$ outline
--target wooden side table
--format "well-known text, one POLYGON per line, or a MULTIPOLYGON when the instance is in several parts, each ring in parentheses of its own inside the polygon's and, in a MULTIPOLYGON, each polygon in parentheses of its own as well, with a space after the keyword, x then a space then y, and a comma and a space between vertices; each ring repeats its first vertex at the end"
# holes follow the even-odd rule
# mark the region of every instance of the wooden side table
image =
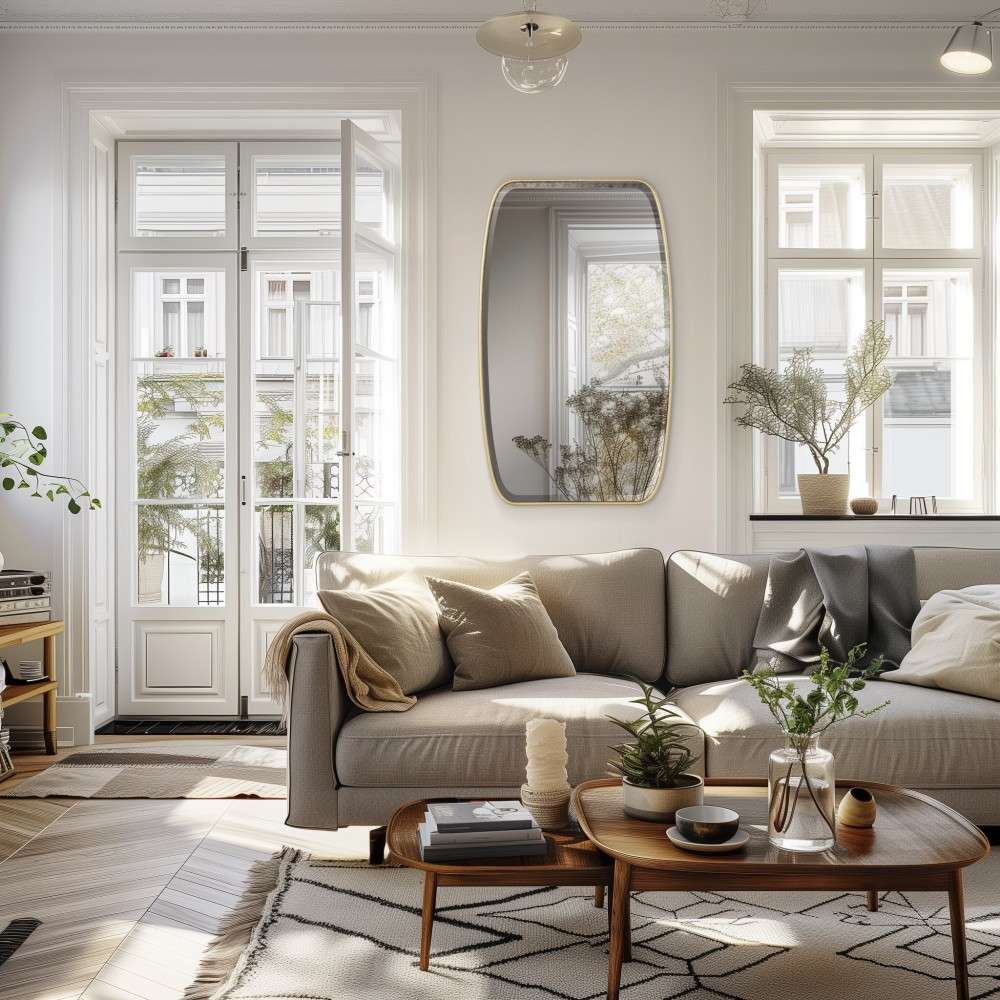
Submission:
POLYGON ((608 1000, 618 999, 622 962, 627 959, 629 936, 629 898, 632 891, 866 891, 869 909, 876 909, 878 890, 948 892, 957 999, 969 1000, 962 871, 988 854, 991 846, 981 832, 960 814, 928 796, 904 788, 869 782, 836 782, 839 790, 857 784, 875 791, 879 812, 874 829, 838 827, 836 848, 819 854, 796 854, 773 847, 767 837, 767 783, 752 779, 707 779, 705 802, 737 809, 751 838, 745 849, 735 854, 696 854, 677 849, 665 836, 665 824, 632 819, 624 814, 620 778, 587 781, 576 788, 572 796, 581 827, 600 850, 614 858, 611 936, 609 951, 608 1000))
POLYGON ((546 855, 446 862, 424 862, 421 858, 417 826, 424 818, 429 800, 420 800, 400 807, 389 820, 386 835, 390 862, 424 871, 424 885, 419 966, 422 971, 428 971, 438 888, 444 886, 485 886, 489 887, 524 886, 586 886, 595 888, 595 906, 603 906, 605 888, 611 883, 612 863, 581 832, 547 833, 548 850, 546 855))
POLYGON ((20 645, 41 639, 43 643, 43 663, 47 680, 31 684, 7 686, 0 694, 0 701, 4 708, 38 697, 43 697, 43 723, 46 753, 50 755, 56 755, 56 739, 57 717, 56 705, 57 683, 55 673, 55 637, 64 633, 64 622, 59 619, 46 622, 8 625, 0 625, 0 648, 20 645))

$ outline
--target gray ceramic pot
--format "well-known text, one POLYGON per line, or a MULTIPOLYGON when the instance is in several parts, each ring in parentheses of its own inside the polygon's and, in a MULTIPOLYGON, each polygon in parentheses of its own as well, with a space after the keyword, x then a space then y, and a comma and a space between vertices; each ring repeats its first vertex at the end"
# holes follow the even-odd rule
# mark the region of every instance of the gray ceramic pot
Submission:
POLYGON ((658 788, 636 785, 623 779, 624 810, 627 815, 640 819, 658 822, 672 822, 677 809, 703 804, 704 783, 702 777, 692 774, 684 774, 678 779, 684 783, 672 788, 658 788))

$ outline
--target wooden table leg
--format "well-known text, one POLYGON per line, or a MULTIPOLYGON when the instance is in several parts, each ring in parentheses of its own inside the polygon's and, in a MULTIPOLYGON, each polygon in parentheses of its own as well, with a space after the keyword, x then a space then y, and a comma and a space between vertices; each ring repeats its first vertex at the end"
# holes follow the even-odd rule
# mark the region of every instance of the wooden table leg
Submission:
MULTIPOLYGON (((56 737, 57 720, 56 707, 57 691, 47 691, 43 696, 44 723, 43 723, 46 752, 49 756, 57 754, 56 737)), ((55 669, 55 636, 46 636, 43 640, 43 665, 46 676, 53 680, 56 680, 55 669)))
POLYGON ((627 924, 628 916, 628 903, 631 875, 631 865, 616 859, 614 863, 614 873, 610 905, 611 913, 611 928, 609 942, 609 955, 607 1000, 618 1000, 622 965, 625 949, 625 941, 629 931, 627 924))
POLYGON ((963 878, 961 868, 952 872, 949 897, 950 918, 956 986, 956 993, 958 1000, 969 1000, 969 989, 965 923, 963 878))
POLYGON ((603 908, 605 901, 605 887, 602 885, 596 885, 594 893, 594 906, 597 908, 603 908))
POLYGON ((867 909, 872 912, 877 912, 879 907, 879 895, 878 890, 867 890, 867 909))
POLYGON ((436 873, 427 870, 425 874, 422 921, 419 968, 423 971, 427 971, 429 966, 430 948, 436 901, 437 882, 438 878, 436 873))
POLYGON ((625 916, 624 923, 624 936, 623 959, 626 963, 632 961, 631 918, 631 896, 630 891, 626 891, 624 895, 624 899, 623 903, 625 916))

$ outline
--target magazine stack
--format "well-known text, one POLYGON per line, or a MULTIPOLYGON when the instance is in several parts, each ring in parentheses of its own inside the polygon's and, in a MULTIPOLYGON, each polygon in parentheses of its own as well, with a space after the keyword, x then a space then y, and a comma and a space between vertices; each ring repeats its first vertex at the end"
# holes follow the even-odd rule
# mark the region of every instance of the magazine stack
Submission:
POLYGON ((472 801, 429 803, 423 823, 418 824, 422 860, 429 862, 444 862, 492 858, 545 855, 547 847, 543 832, 519 801, 476 800, 472 801))

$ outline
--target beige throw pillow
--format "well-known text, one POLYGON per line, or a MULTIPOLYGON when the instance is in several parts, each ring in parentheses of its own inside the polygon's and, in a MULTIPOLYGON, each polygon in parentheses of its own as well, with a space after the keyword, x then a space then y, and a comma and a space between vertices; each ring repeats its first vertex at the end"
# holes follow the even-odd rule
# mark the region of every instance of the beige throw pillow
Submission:
POLYGON ((406 695, 447 684, 451 675, 451 662, 438 625, 438 607, 423 578, 408 574, 367 590, 321 590, 318 596, 325 610, 347 629, 375 662, 395 678, 406 695))
POLYGON ((527 680, 575 675, 575 668, 540 598, 530 574, 525 572, 490 590, 430 577, 426 582, 437 600, 440 626, 455 666, 453 685, 454 690, 480 689, 527 680))
POLYGON ((911 648, 897 670, 886 673, 880 680, 937 688, 1000 701, 1000 585, 989 584, 935 593, 922 607, 913 624, 911 648))

